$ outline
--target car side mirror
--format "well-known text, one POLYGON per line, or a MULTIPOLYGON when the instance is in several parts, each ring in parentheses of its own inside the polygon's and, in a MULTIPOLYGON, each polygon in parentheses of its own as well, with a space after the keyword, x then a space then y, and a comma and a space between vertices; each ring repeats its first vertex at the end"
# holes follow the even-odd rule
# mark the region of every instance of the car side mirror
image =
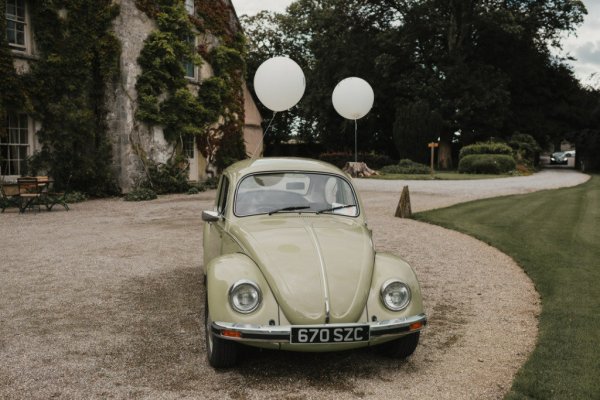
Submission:
POLYGON ((217 222, 221 220, 221 217, 218 212, 214 211, 208 211, 204 210, 203 212, 202 210, 202 220, 206 222, 217 222))

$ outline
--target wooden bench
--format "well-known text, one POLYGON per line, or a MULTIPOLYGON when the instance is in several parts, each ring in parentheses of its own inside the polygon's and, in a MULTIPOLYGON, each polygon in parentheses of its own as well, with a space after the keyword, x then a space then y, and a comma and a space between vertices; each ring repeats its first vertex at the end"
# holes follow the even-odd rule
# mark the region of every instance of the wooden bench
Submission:
POLYGON ((1 213, 5 212, 5 209, 12 206, 19 207, 19 202, 20 204, 18 185, 16 184, 8 184, 0 182, 0 203, 1 213))
POLYGON ((44 188, 47 188, 47 182, 40 182, 37 177, 22 177, 17 179, 20 203, 19 206, 19 212, 24 213, 27 208, 33 209, 36 205, 39 211, 44 188))

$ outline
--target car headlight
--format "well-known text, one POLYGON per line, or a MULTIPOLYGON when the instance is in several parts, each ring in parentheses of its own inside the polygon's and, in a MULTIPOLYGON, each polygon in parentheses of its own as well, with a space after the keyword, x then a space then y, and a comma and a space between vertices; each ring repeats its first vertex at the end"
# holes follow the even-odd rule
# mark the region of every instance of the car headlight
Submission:
POLYGON ((410 288, 402 282, 396 279, 390 279, 383 284, 381 290, 381 300, 385 307, 392 311, 400 311, 406 308, 410 302, 411 296, 410 288))
POLYGON ((229 300, 231 307, 236 311, 245 314, 255 311, 261 303, 262 297, 261 292, 257 284, 248 280, 240 280, 232 285, 229 291, 229 300))

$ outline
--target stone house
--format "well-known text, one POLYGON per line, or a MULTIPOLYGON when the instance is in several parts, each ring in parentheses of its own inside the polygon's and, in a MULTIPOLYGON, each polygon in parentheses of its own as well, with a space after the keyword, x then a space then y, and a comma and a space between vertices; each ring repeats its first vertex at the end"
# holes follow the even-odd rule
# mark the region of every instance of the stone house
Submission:
MULTIPOLYGON (((157 29, 156 22, 137 7, 135 0, 113 0, 119 7, 119 13, 113 21, 113 31, 121 45, 119 80, 110 88, 107 103, 108 134, 112 144, 112 169, 123 193, 129 192, 144 174, 139 155, 140 150, 155 162, 162 163, 174 154, 174 145, 165 140, 162 126, 149 126, 136 119, 137 100, 136 83, 141 72, 138 59, 148 35, 157 29)), ((42 125, 29 115, 22 113, 8 112, 5 123, 7 135, 0 137, 0 175, 7 180, 12 180, 21 175, 25 160, 41 149, 36 134, 42 125)), ((29 0, 6 0, 6 35, 13 59, 15 70, 20 74, 26 73, 36 60, 35 26, 31 24, 30 8, 35 3, 29 0)), ((244 118, 243 137, 248 157, 262 152, 261 141, 262 135, 261 116, 244 82, 242 89, 244 99, 244 118)), ((189 162, 189 181, 202 181, 214 174, 215 168, 206 152, 193 135, 185 138, 178 151, 182 152, 189 162)), ((188 61, 184 66, 187 84, 191 92, 197 94, 203 81, 214 74, 211 65, 204 61, 200 66, 188 61)), ((230 19, 233 29, 242 30, 230 0, 217 0, 225 3, 230 11, 230 19)), ((210 34, 199 33, 192 40, 196 43, 211 44, 219 40, 210 34)), ((182 0, 191 18, 196 13, 194 0, 182 0)))

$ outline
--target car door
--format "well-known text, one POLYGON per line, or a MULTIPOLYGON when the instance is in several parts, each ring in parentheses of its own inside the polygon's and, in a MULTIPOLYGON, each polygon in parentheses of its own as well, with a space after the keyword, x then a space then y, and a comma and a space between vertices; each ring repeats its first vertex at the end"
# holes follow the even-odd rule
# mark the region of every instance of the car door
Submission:
MULTIPOLYGON (((204 257, 204 265, 206 266, 212 259, 221 255, 222 249, 222 245, 225 227, 225 219, 222 218, 214 222, 205 222, 204 227, 203 247, 204 257)), ((224 217, 228 204, 229 180, 226 175, 222 175, 218 186, 216 204, 216 210, 221 217, 224 217)))

